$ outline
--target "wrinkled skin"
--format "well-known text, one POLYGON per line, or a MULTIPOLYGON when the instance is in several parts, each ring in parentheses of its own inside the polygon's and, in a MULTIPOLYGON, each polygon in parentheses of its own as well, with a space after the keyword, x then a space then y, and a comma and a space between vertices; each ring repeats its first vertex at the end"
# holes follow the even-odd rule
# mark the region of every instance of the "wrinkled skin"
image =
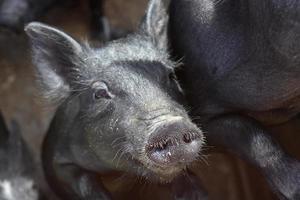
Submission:
POLYGON ((11 131, 9 131, 5 124, 3 117, 0 112, 0 200, 12 200, 16 199, 33 200, 37 200, 42 198, 42 197, 36 187, 36 183, 35 179, 33 161, 30 153, 22 138, 17 124, 13 122, 11 127, 11 131))
POLYGON ((173 199, 198 199, 203 196, 202 190, 196 183, 196 177, 190 174, 189 180, 182 176, 177 177, 190 163, 197 159, 203 145, 203 135, 200 129, 192 123, 184 109, 180 104, 183 100, 182 92, 176 81, 174 73, 175 63, 168 59, 167 44, 167 25, 168 18, 166 11, 158 0, 151 0, 142 24, 137 32, 126 37, 109 43, 99 49, 93 49, 86 45, 81 45, 71 37, 59 30, 37 22, 29 24, 25 29, 32 43, 33 60, 43 95, 50 102, 57 104, 58 108, 44 142, 42 159, 46 177, 53 190, 63 199, 112 199, 111 195, 97 176, 114 171, 119 171, 143 177, 153 182, 162 182, 170 185, 170 188, 177 188, 179 183, 185 185, 188 192, 173 190, 173 199))
POLYGON ((210 0, 177 0, 171 2, 170 11, 170 23, 169 28, 172 47, 176 56, 183 59, 185 65, 180 73, 180 80, 189 102, 192 107, 192 115, 197 118, 201 117, 198 123, 203 125, 209 141, 214 144, 223 146, 255 165, 266 177, 271 187, 280 199, 300 199, 300 163, 288 155, 272 138, 264 126, 286 122, 296 116, 300 110, 300 42, 300 2, 296 0, 245 0, 241 1, 231 0, 214 1, 210 0))

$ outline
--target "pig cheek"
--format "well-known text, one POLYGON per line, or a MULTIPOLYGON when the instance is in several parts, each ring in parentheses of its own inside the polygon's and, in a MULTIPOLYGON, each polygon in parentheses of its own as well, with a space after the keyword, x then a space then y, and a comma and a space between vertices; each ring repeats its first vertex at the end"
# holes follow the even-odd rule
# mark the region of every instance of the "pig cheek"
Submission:
POLYGON ((102 157, 108 158, 112 157, 114 153, 114 149, 112 147, 108 137, 106 136, 109 134, 106 134, 102 131, 98 131, 94 129, 90 130, 87 130, 86 137, 89 147, 93 149, 93 151, 94 151, 102 157))
POLYGON ((119 119, 119 122, 116 127, 114 127, 116 133, 117 128, 119 131, 118 135, 122 135, 120 136, 124 138, 123 140, 124 148, 126 152, 130 153, 131 157, 137 161, 138 161, 140 165, 143 165, 144 161, 148 159, 145 152, 145 148, 148 140, 149 134, 146 134, 150 131, 147 131, 147 127, 146 123, 141 120, 136 119, 136 114, 131 113, 127 115, 123 119, 119 119))

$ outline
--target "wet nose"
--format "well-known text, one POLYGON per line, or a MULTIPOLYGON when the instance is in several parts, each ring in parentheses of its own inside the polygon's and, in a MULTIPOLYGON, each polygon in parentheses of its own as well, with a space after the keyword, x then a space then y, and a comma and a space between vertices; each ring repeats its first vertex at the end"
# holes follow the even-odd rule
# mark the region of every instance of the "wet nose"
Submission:
POLYGON ((147 144, 146 149, 147 154, 150 160, 161 166, 165 166, 181 164, 187 164, 195 160, 200 152, 204 140, 202 132, 196 127, 192 124, 188 123, 177 122, 167 125, 165 125, 161 128, 153 133, 150 137, 147 144))

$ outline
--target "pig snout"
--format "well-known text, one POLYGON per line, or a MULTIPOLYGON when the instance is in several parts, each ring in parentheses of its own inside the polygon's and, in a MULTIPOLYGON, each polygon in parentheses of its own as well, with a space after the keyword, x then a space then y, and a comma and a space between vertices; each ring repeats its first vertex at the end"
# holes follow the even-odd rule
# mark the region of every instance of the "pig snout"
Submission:
POLYGON ((164 167, 165 166, 172 166, 185 165, 195 160, 198 156, 200 152, 204 140, 202 132, 198 129, 190 124, 178 121, 163 126, 153 133, 151 135, 147 143, 146 148, 146 153, 149 159, 157 165, 164 167))

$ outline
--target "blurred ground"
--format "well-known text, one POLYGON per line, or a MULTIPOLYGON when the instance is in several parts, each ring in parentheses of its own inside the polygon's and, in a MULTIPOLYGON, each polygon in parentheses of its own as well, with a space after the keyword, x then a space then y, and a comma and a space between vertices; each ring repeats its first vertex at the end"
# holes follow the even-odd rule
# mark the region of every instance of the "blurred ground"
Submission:
MULTIPOLYGON (((53 112, 53 108, 46 108, 40 103, 40 99, 37 92, 34 88, 34 79, 32 67, 30 63, 29 51, 25 37, 2 33, 0 36, 0 108, 7 120, 14 118, 19 122, 22 128, 24 137, 29 144, 37 160, 39 160, 39 151, 43 137, 46 131, 53 112)), ((207 163, 201 163, 195 168, 195 172, 201 177, 203 184, 209 192, 210 199, 215 200, 266 200, 275 199, 262 176, 253 168, 247 164, 233 156, 219 152, 213 152, 208 156, 207 163)), ((71 4, 64 8, 58 8, 51 10, 46 17, 40 20, 59 27, 78 38, 88 39, 88 22, 89 20, 88 9, 86 1, 82 0, 77 3, 71 4)), ((108 0, 106 6, 106 10, 113 26, 129 29, 133 29, 137 24, 143 13, 146 5, 146 0, 108 0)), ((290 123, 279 127, 275 127, 274 135, 287 150, 300 160, 300 149, 299 145, 300 137, 300 118, 290 123)), ((137 194, 145 199, 159 199, 160 193, 156 192, 163 186, 158 186, 148 190, 148 185, 142 184, 142 186, 136 187, 134 191, 127 191, 127 194, 119 194, 120 199, 135 199, 133 193, 137 194)), ((107 185, 123 185, 117 180, 108 181, 107 185)))

